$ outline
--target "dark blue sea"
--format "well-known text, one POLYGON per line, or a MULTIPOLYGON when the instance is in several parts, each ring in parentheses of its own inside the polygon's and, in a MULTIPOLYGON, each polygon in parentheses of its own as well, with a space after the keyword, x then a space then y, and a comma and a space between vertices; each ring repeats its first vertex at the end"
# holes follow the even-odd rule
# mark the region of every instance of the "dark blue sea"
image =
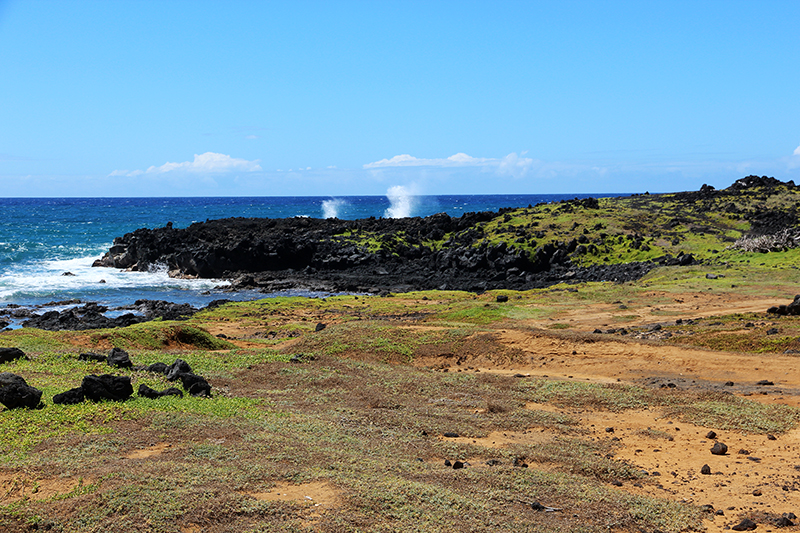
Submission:
MULTIPOLYGON (((220 280, 181 280, 169 278, 165 270, 146 272, 125 272, 104 268, 91 268, 92 263, 107 251, 114 238, 141 227, 154 228, 173 222, 174 227, 185 227, 194 222, 229 217, 298 217, 354 219, 370 217, 425 216, 441 212, 455 216, 474 211, 495 211, 503 207, 525 207, 531 204, 592 196, 572 195, 393 196, 309 197, 131 198, 12 198, 0 199, 0 308, 12 304, 28 307, 72 299, 97 302, 112 307, 128 305, 141 298, 166 300, 202 306, 214 299, 223 298, 242 300, 265 297, 259 293, 227 293, 220 290, 226 283, 220 280)), ((58 310, 64 306, 49 306, 58 310)))

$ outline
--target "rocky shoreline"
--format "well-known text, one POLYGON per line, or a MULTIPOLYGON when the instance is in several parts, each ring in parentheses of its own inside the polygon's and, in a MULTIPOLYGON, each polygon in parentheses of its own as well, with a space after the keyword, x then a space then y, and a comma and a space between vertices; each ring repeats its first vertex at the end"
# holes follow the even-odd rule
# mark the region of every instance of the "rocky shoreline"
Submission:
MULTIPOLYGON (((531 254, 514 246, 514 240, 488 243, 478 224, 508 218, 509 208, 496 212, 469 213, 457 218, 442 213, 424 218, 352 220, 295 218, 274 219, 232 218, 195 223, 184 229, 172 228, 140 229, 115 239, 113 247, 93 266, 145 271, 166 265, 172 277, 230 279, 230 290, 255 289, 265 292, 293 289, 319 291, 376 293, 421 290, 460 290, 479 292, 495 289, 528 290, 565 282, 610 281, 623 282, 638 279, 658 265, 688 265, 696 261, 690 254, 674 257, 667 255, 650 261, 582 266, 580 258, 598 247, 586 234, 568 240, 544 243, 531 254), (431 243, 450 236, 435 247, 431 243)), ((562 207, 591 211, 597 208, 597 199, 589 199, 561 202, 562 207)), ((513 239, 537 233, 532 227, 513 239)), ((602 236, 594 240, 602 245, 602 236)))

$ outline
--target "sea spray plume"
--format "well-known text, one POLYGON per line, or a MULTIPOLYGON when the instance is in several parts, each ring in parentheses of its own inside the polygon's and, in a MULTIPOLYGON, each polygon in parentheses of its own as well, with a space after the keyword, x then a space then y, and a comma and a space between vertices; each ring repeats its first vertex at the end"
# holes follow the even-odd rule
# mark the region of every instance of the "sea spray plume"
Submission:
POLYGON ((384 213, 384 217, 389 218, 403 218, 410 217, 416 200, 413 194, 404 186, 397 185, 390 188, 387 192, 387 197, 390 201, 390 205, 384 213))
POLYGON ((339 218, 339 210, 347 203, 341 199, 330 199, 322 202, 322 206, 323 218, 327 219, 332 218, 339 218))

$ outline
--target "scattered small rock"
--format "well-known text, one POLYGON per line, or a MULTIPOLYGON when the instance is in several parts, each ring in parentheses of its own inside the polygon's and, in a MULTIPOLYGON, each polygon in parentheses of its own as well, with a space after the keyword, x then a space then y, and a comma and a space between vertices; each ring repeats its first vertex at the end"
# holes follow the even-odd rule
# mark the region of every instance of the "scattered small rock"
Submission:
POLYGON ((704 464, 701 468, 700 473, 704 475, 709 475, 712 473, 711 470, 710 466, 708 464, 704 464))
POLYGON ((762 492, 761 489, 755 489, 752 493, 753 496, 762 496, 762 492))
POLYGON ((728 448, 726 444, 717 441, 711 449, 711 453, 715 455, 723 455, 727 454, 728 448))
POLYGON ((315 332, 318 332, 323 330, 326 328, 326 324, 322 323, 317 323, 317 325, 315 327, 315 332))
POLYGON ((465 464, 461 461, 457 460, 453 462, 452 467, 454 469, 460 469, 464 468, 465 464))
POLYGON ((749 519, 743 519, 740 523, 730 528, 735 531, 751 531, 757 529, 757 524, 749 519))
POLYGON ((503 303, 508 302, 508 296, 506 295, 501 295, 503 294, 496 296, 496 301, 499 303, 503 303))
POLYGON ((705 437, 707 439, 713 440, 714 439, 718 436, 717 435, 713 430, 707 433, 705 437))
POLYGON ((756 381, 756 385, 761 386, 773 386, 774 384, 774 382, 765 379, 757 382, 756 381))
POLYGON ((455 432, 447 432, 443 433, 443 436, 447 438, 458 438, 459 436, 459 434, 455 432))

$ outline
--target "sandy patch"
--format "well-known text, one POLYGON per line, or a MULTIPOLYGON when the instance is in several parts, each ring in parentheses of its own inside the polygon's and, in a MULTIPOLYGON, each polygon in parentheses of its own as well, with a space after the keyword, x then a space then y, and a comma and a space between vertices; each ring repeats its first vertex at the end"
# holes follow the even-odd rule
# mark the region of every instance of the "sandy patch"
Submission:
POLYGON ((339 494, 337 490, 327 482, 321 481, 297 485, 286 483, 279 483, 272 490, 265 492, 247 492, 248 495, 258 500, 267 501, 284 501, 303 502, 318 508, 330 509, 336 507, 339 502, 339 494))
POLYGON ((29 499, 37 501, 48 500, 58 496, 68 494, 81 486, 89 485, 91 480, 79 477, 74 477, 43 479, 34 479, 21 472, 0 472, 0 504, 6 505, 25 499, 29 499))
POLYGON ((145 459, 160 455, 171 448, 173 444, 165 443, 159 443, 147 448, 134 450, 125 456, 128 459, 145 459))

